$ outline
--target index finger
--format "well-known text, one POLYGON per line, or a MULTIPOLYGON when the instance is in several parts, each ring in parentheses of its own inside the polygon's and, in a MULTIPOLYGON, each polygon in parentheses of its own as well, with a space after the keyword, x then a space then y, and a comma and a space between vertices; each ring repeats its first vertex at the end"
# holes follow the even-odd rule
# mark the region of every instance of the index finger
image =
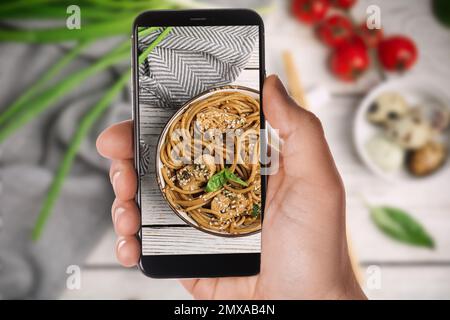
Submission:
POLYGON ((121 160, 122 159, 133 159, 134 155, 133 148, 133 124, 132 120, 127 120, 122 122, 115 124, 109 127, 102 132, 97 139, 96 144, 98 152, 105 158, 121 160))

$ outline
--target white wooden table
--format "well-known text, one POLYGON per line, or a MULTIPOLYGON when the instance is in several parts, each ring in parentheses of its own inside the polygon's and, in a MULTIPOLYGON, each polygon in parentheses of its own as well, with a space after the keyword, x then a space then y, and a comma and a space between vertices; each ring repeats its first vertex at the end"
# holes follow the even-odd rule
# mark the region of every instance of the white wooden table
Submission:
MULTIPOLYGON (((328 74, 325 64, 327 52, 323 46, 318 43, 310 29, 299 24, 287 16, 286 10, 281 7, 265 17, 266 29, 266 55, 268 74, 277 73, 284 77, 281 56, 283 50, 288 49, 294 52, 297 65, 306 89, 320 85, 326 87, 331 94, 331 101, 318 107, 311 101, 312 110, 321 118, 333 153, 347 189, 347 211, 349 232, 364 275, 368 266, 377 265, 381 273, 381 289, 365 289, 370 298, 423 299, 450 299, 450 176, 441 176, 431 182, 403 185, 393 185, 381 180, 370 173, 361 162, 355 152, 352 142, 352 123, 358 103, 366 90, 379 80, 375 74, 368 75, 357 85, 347 85, 337 82, 328 74), (436 240, 437 247, 434 251, 409 247, 392 241, 375 229, 362 202, 361 196, 375 204, 389 204, 404 208, 420 219, 436 240)), ((378 4, 381 9, 383 27, 387 34, 403 33, 413 37, 417 43, 420 51, 420 60, 410 75, 431 77, 438 84, 448 84, 450 73, 448 62, 450 55, 450 31, 439 26, 432 16, 429 2, 421 0, 380 1, 360 1, 353 11, 355 17, 362 19, 367 5, 378 4)), ((122 268, 116 264, 113 252, 115 238, 112 229, 93 251, 82 270, 82 289, 77 291, 65 291, 62 298, 154 298, 165 299, 190 298, 177 281, 145 279, 137 270, 122 268)))

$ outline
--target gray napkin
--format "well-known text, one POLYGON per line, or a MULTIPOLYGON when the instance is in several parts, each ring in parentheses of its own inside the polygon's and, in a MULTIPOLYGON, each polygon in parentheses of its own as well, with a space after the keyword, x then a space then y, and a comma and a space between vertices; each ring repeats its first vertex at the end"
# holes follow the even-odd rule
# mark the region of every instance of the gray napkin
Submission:
MULTIPOLYGON (((100 158, 95 149, 95 143, 98 133, 111 123, 130 118, 131 108, 128 98, 127 88, 96 125, 82 144, 81 148, 42 236, 38 242, 32 243, 30 236, 45 195, 64 152, 76 129, 82 116, 97 102, 104 92, 118 76, 118 70, 111 69, 90 79, 48 110, 21 128, 0 145, 0 298, 56 298, 65 285, 67 277, 66 270, 69 265, 78 265, 82 267, 86 256, 96 244, 107 228, 111 227, 110 208, 113 197, 107 173, 108 161, 100 158)), ((0 109, 4 108, 20 94, 22 90, 38 79, 42 73, 62 55, 63 50, 57 46, 44 46, 1 44, 0 57, 0 97, 0 109)), ((66 73, 84 67, 91 62, 82 58, 75 60, 66 73)))
POLYGON ((26 165, 12 165, 0 170, 1 179, 4 183, 2 194, 2 205, 4 229, 0 234, 0 287, 2 298, 55 298, 60 290, 64 287, 67 277, 66 270, 69 265, 79 265, 82 269, 84 258, 104 232, 110 220, 108 207, 112 200, 112 196, 107 182, 102 175, 96 174, 91 170, 87 170, 79 175, 70 177, 65 183, 61 196, 46 227, 41 239, 35 243, 30 242, 30 235, 36 219, 40 203, 51 181, 53 174, 50 170, 41 167, 26 165))
MULTIPOLYGON (((174 27, 168 34, 148 56, 145 63, 140 67, 140 93, 139 97, 140 103, 169 108, 177 108, 187 100, 212 87, 224 85, 234 81, 248 61, 258 37, 258 26, 204 26, 202 27, 174 27)), ((163 29, 159 30, 139 40, 139 47, 142 52, 159 36, 163 29)))

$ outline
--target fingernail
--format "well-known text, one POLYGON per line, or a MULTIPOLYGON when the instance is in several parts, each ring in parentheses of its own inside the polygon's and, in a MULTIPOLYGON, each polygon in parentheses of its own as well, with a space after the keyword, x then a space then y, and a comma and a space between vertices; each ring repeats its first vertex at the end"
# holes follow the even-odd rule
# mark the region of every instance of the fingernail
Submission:
POLYGON ((279 89, 285 94, 289 96, 289 94, 284 84, 278 76, 275 78, 277 78, 277 82, 276 84, 279 89))
POLYGON ((118 253, 125 244, 126 244, 126 240, 124 239, 120 239, 117 244, 117 251, 118 253))
POLYGON ((125 209, 123 207, 119 207, 115 209, 114 212, 113 222, 116 227, 117 225, 119 215, 121 215, 124 211, 125 213, 125 209))
POLYGON ((112 176, 111 182, 113 186, 114 187, 115 187, 117 180, 121 173, 120 171, 116 171, 112 176))
POLYGON ((277 74, 273 74, 269 76, 274 77, 277 84, 281 84, 282 86, 282 82, 281 80, 277 74))

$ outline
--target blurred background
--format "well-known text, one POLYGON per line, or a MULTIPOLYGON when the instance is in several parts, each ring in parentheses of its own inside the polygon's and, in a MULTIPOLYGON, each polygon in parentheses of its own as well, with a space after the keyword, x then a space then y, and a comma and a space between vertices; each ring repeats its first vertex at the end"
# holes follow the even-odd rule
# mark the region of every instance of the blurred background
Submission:
POLYGON ((358 0, 230 1, 98 0, 70 1, 60 0, 2 1, 0 9, 0 298, 117 299, 177 299, 190 297, 176 281, 146 279, 138 270, 119 267, 114 256, 115 237, 110 217, 110 208, 113 198, 108 176, 108 162, 100 158, 95 151, 95 139, 99 132, 111 123, 131 117, 129 74, 130 47, 129 36, 133 17, 145 9, 247 7, 258 11, 265 21, 266 74, 276 73, 285 82, 294 98, 320 117, 347 191, 347 232, 359 281, 370 299, 450 299, 450 172, 447 157, 449 147, 450 95, 450 9, 448 0, 358 0))

